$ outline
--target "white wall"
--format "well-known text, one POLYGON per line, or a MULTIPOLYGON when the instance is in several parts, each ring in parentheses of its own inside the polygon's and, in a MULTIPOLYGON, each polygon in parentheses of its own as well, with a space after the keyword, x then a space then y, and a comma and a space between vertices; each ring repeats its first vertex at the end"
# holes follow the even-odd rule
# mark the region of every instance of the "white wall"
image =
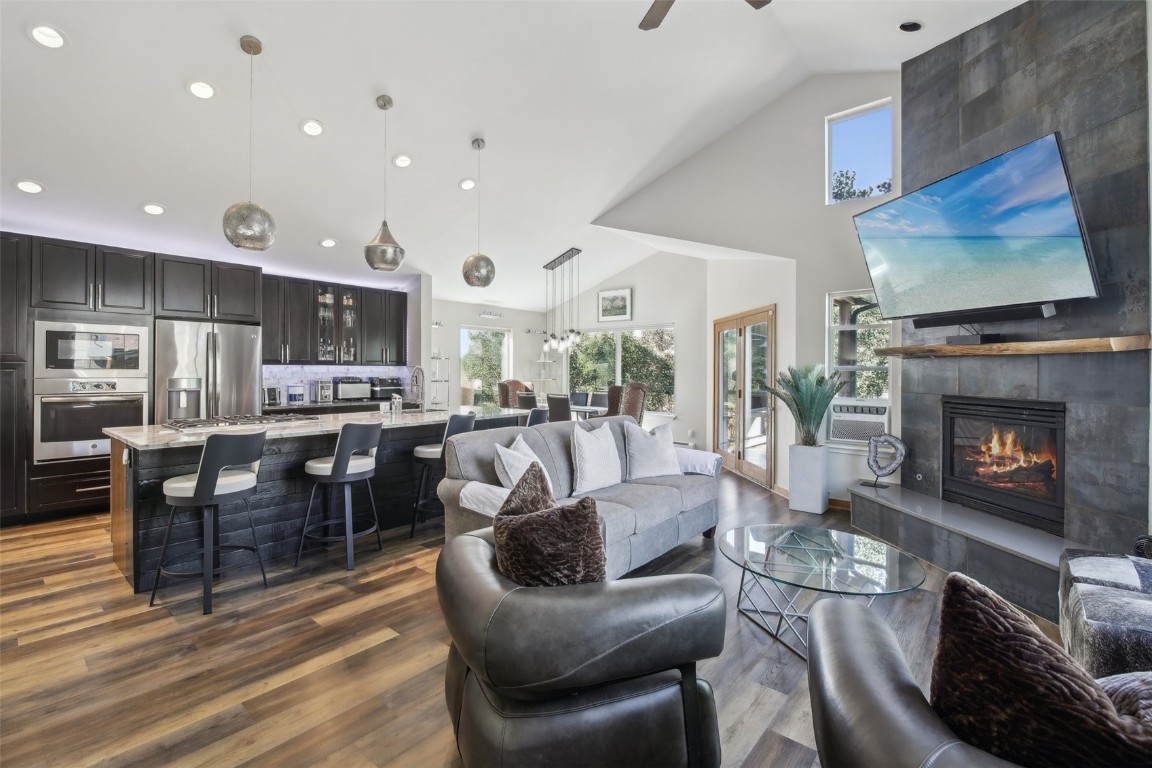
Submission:
MULTIPOLYGON (((599 225, 699 244, 704 243, 783 258, 793 263, 791 278, 783 267, 770 261, 709 261, 703 359, 711 366, 711 319, 775 302, 780 314, 777 325, 777 365, 824 363, 825 294, 831 291, 859 289, 870 285, 851 217, 885 198, 825 205, 825 117, 890 96, 896 116, 900 111, 900 75, 893 73, 819 75, 808 79, 739 126, 596 220, 599 225)), ((787 486, 787 445, 794 441, 794 428, 784 410, 777 409, 777 480, 787 486)), ((832 488, 833 496, 845 497, 848 478, 868 474, 862 456, 849 457, 832 488)), ((685 300, 701 286, 682 282, 668 301, 685 300)), ((899 151, 894 172, 894 194, 899 194, 899 151)), ((711 399, 711 382, 705 378, 706 396, 711 399)))
MULTIPOLYGON (((706 388, 711 364, 706 345, 710 332, 702 330, 708 325, 705 287, 707 280, 706 262, 700 259, 672 253, 657 253, 601 283, 586 288, 579 296, 580 331, 610 331, 642 326, 673 325, 676 333, 675 392, 676 418, 673 422, 674 440, 694 442, 701 448, 707 444, 706 418, 707 402, 706 388), (632 288, 633 312, 631 321, 598 322, 596 308, 598 290, 632 288)), ((555 366, 561 370, 560 391, 567 391, 566 361, 555 366)))
MULTIPOLYGON (((525 330, 543 328, 545 313, 524 311, 486 305, 437 300, 433 299, 425 323, 425 334, 428 338, 427 351, 423 358, 426 377, 431 381, 435 363, 431 358, 435 351, 448 356, 451 371, 450 382, 441 392, 446 392, 450 408, 461 405, 460 362, 460 327, 501 329, 512 331, 512 378, 529 381, 538 376, 540 367, 535 361, 539 358, 541 336, 528 336, 525 330), (487 319, 479 317, 479 312, 490 310, 503 314, 501 318, 487 319), (440 328, 431 328, 434 321, 442 323, 440 328)), ((431 385, 425 401, 431 397, 431 385)))

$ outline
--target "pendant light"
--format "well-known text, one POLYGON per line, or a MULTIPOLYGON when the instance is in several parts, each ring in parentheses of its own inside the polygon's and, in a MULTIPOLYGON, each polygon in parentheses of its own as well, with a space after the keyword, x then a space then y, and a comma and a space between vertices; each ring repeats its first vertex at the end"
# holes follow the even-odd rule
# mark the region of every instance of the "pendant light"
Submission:
POLYGON ((392 97, 385 95, 381 95, 376 98, 376 106, 385 112, 384 154, 386 159, 384 174, 384 219, 373 240, 364 247, 365 260, 372 269, 378 271, 391 272, 397 270, 403 262, 405 251, 396 241, 389 229, 387 221, 387 112, 393 105, 392 97))
POLYGON ((276 232, 276 225, 271 215, 263 208, 252 201, 253 129, 253 81, 254 57, 262 53, 262 43, 257 37, 246 35, 240 39, 240 47, 250 58, 249 140, 249 201, 235 203, 226 210, 223 219, 223 228, 225 236, 232 245, 238 248, 262 251, 268 249, 274 241, 276 232))
POLYGON ((468 257, 464 262, 462 271, 464 280, 470 287, 487 287, 493 281, 495 274, 495 266, 491 259, 480 252, 480 192, 481 188, 479 152, 486 146, 483 138, 474 138, 471 143, 472 147, 477 151, 477 174, 476 178, 477 210, 477 252, 468 257))

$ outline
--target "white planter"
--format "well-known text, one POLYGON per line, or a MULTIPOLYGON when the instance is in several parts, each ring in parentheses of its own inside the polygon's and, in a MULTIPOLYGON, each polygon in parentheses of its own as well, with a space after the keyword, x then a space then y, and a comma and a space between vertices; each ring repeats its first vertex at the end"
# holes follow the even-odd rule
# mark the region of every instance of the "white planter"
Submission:
POLYGON ((823 445, 809 446, 794 444, 789 447, 789 508, 793 510, 822 514, 827 510, 829 497, 828 484, 828 464, 827 447, 823 445))

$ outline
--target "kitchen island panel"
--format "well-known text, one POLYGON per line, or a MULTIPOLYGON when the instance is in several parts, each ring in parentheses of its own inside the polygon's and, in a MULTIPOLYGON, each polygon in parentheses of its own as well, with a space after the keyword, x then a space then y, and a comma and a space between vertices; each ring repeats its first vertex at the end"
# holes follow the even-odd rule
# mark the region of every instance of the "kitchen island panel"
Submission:
MULTIPOLYGON (((146 449, 128 448, 128 462, 121 472, 113 472, 113 496, 125 501, 112 507, 114 544, 117 531, 132 531, 131 541, 125 540, 115 560, 137 593, 151 590, 169 512, 161 486, 167 478, 196 472, 206 434, 184 435, 186 441, 172 440, 173 432, 158 437, 159 446, 146 449)), ((313 483, 303 473, 307 460, 334 454, 340 424, 351 419, 332 416, 336 423, 310 424, 311 434, 294 434, 292 427, 270 427, 260 467, 256 491, 249 499, 260 550, 265 562, 295 556, 313 483)), ((429 419, 413 419, 407 423, 392 423, 385 419, 372 487, 383 530, 398 528, 407 536, 419 467, 411 461, 414 447, 440 441, 448 414, 444 413, 429 419)), ((200 547, 201 517, 196 509, 180 509, 173 526, 168 556, 190 553, 200 547)), ((220 509, 219 542, 226 544, 251 544, 251 535, 242 501, 220 509)), ((504 409, 478 410, 476 430, 522 424, 528 412, 504 409)), ((353 507, 356 515, 371 516, 370 500, 362 482, 353 484, 353 507)), ((312 515, 323 514, 325 485, 318 489, 312 515)), ((356 542, 364 553, 376 551, 372 536, 356 542)), ((320 541, 307 541, 302 564, 310 558, 309 550, 324 546, 320 541)), ((241 562, 242 552, 222 555, 222 563, 241 562)), ((342 517, 342 494, 333 508, 342 517)), ((140 434, 131 436, 139 444, 147 439, 140 434)))

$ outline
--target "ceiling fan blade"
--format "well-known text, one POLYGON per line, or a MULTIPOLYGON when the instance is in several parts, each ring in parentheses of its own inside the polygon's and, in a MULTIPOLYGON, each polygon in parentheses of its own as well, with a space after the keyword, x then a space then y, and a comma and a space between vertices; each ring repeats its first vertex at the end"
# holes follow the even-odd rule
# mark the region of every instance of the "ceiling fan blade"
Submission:
POLYGON ((661 23, 667 14, 675 0, 655 0, 645 15, 640 23, 639 28, 646 31, 657 28, 661 23))
POLYGON ((746 0, 747 4, 753 8, 758 10, 770 4, 771 0, 746 0))

